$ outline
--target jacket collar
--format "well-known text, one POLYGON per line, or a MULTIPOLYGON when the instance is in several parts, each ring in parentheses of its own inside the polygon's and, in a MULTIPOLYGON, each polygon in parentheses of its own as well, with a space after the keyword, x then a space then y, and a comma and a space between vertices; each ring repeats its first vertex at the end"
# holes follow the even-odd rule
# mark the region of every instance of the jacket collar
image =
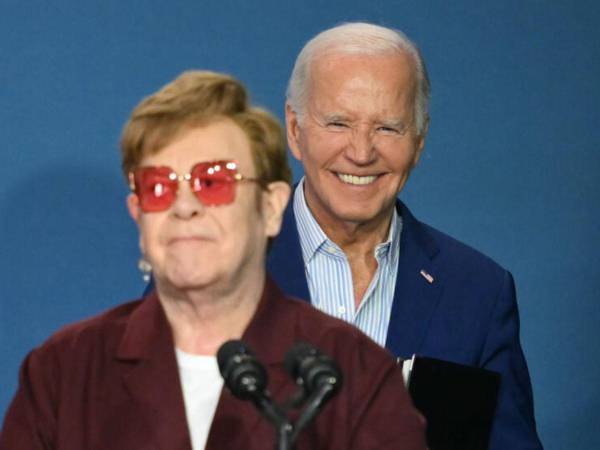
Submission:
MULTIPOLYGON (((151 291, 134 311, 128 319, 125 332, 117 351, 117 358, 123 360, 145 360, 152 361, 164 356, 166 353, 174 355, 174 344, 170 327, 155 290, 151 291)), ((255 344, 261 357, 261 361, 273 363, 283 362, 283 355, 278 351, 280 347, 286 351, 293 342, 288 333, 277 338, 276 346, 270 346, 268 353, 258 349, 258 345, 273 339, 272 330, 275 320, 293 320, 293 311, 285 306, 283 293, 271 279, 267 277, 262 295, 253 317, 243 335, 241 339, 251 347, 255 344)))
POLYGON ((293 208, 292 202, 289 202, 284 212, 280 235, 275 239, 267 256, 267 267, 268 271, 282 290, 288 294, 308 302, 310 298, 309 288, 306 279, 304 264, 298 231, 293 208))
POLYGON ((443 290, 443 277, 436 260, 440 250, 436 241, 425 225, 419 222, 402 202, 398 200, 397 207, 403 219, 403 227, 400 244, 400 254, 397 277, 386 346, 394 355, 404 358, 409 358, 414 352, 418 354, 428 331, 432 315, 437 306, 443 290))
MULTIPOLYGON (((438 244, 426 225, 417 220, 403 202, 397 199, 396 208, 402 218, 402 229, 400 241, 400 253, 396 283, 386 346, 394 355, 406 358, 419 351, 427 332, 431 318, 443 290, 443 278, 437 263, 440 250, 438 244)), ((310 298, 297 228, 292 205, 288 204, 284 216, 281 235, 276 239, 268 257, 268 269, 284 292, 303 299, 310 298)))
POLYGON ((138 416, 144 423, 148 434, 153 437, 147 441, 156 443, 156 448, 163 450, 191 450, 184 405, 171 331, 164 312, 155 291, 151 291, 129 317, 124 334, 117 351, 116 357, 122 365, 122 377, 125 388, 129 394, 138 416))
MULTIPOLYGON (((152 290, 130 315, 115 357, 121 363, 123 370, 122 379, 139 416, 145 423, 145 428, 152 436, 157 448, 163 450, 191 450, 184 405, 171 329, 156 292, 152 290)), ((249 325, 242 336, 242 340, 255 351, 257 358, 268 367, 282 366, 285 353, 293 344, 294 332, 286 328, 297 323, 295 309, 287 307, 282 292, 271 280, 267 279, 259 305, 249 325)), ((240 407, 252 410, 252 405, 242 405, 224 389, 215 417, 236 417, 240 407)), ((279 396, 287 381, 284 377, 270 380, 269 387, 274 396, 279 396)), ((216 437, 231 436, 231 429, 219 422, 210 433, 216 437)))

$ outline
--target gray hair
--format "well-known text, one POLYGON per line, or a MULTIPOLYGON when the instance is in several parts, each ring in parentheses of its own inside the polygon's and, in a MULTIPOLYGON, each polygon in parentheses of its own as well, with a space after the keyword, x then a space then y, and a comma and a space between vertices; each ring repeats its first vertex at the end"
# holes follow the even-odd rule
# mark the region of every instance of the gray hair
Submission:
POLYGON ((308 90, 310 71, 310 66, 318 56, 326 52, 331 53, 377 55, 392 53, 405 53, 411 56, 414 62, 417 83, 414 110, 415 123, 417 131, 420 135, 425 131, 429 117, 428 112, 430 93, 430 84, 425 64, 416 45, 401 31, 363 22, 355 22, 340 25, 321 32, 307 43, 298 55, 287 87, 286 100, 301 122, 305 111, 306 104, 309 94, 308 90))

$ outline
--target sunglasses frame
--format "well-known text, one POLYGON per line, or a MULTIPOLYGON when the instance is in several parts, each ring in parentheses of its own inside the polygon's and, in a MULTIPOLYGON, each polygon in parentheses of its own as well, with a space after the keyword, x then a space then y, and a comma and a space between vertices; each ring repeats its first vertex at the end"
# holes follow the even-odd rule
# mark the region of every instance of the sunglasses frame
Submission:
POLYGON ((232 160, 214 160, 212 161, 204 161, 196 163, 192 166, 189 172, 185 174, 179 174, 169 166, 142 166, 128 172, 129 189, 140 199, 140 206, 144 212, 159 212, 168 210, 174 203, 179 190, 179 184, 183 181, 188 181, 190 184, 190 188, 198 201, 205 206, 220 206, 230 204, 235 200, 237 182, 257 182, 264 190, 266 187, 263 179, 246 177, 238 172, 238 165, 236 161, 232 160), (136 173, 145 169, 169 169, 168 177, 173 187, 173 197, 169 204, 163 208, 151 209, 144 209, 142 206, 141 196, 136 181, 136 173), (201 199, 201 194, 202 190, 193 188, 194 179, 201 179, 201 177, 193 177, 193 173, 199 165, 206 166, 206 173, 211 168, 223 166, 230 176, 221 181, 227 181, 233 185, 231 199, 226 201, 215 203, 207 203, 201 199))

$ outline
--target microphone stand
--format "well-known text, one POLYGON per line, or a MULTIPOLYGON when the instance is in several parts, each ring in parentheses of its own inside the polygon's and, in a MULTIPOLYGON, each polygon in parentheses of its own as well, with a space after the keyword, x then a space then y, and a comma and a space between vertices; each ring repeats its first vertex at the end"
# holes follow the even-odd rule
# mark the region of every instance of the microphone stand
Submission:
POLYGON ((318 413, 323 405, 324 401, 336 387, 328 383, 324 383, 308 398, 306 406, 295 424, 292 424, 287 416, 269 397, 261 395, 255 403, 260 412, 275 426, 276 434, 276 441, 275 450, 293 450, 295 441, 300 433, 318 413))
POLYGON ((274 425, 276 433, 276 439, 275 450, 293 450, 293 442, 295 438, 293 435, 294 427, 284 412, 266 395, 261 395, 254 403, 259 411, 274 425))
POLYGON ((300 432, 318 413, 324 401, 327 397, 335 388, 332 384, 326 383, 318 387, 320 388, 307 399, 307 405, 306 407, 296 422, 291 437, 291 441, 294 442, 300 432))
POLYGON ((293 450, 293 443, 294 439, 292 436, 293 426, 288 422, 281 424, 278 428, 277 438, 277 442, 274 450, 293 450))

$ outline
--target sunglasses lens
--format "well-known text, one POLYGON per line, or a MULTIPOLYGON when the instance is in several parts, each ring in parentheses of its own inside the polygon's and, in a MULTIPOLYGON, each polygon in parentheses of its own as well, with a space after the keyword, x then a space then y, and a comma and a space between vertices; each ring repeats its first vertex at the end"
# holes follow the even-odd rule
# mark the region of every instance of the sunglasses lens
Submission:
POLYGON ((207 206, 223 205, 233 202, 235 195, 235 176, 237 173, 234 163, 223 161, 206 163, 200 163, 194 166, 191 173, 191 187, 200 202, 207 206))
POLYGON ((139 199, 141 209, 145 212, 153 212, 162 211, 168 209, 175 199, 177 188, 177 180, 170 179, 171 169, 167 167, 145 167, 136 170, 134 173, 135 191, 139 199))

